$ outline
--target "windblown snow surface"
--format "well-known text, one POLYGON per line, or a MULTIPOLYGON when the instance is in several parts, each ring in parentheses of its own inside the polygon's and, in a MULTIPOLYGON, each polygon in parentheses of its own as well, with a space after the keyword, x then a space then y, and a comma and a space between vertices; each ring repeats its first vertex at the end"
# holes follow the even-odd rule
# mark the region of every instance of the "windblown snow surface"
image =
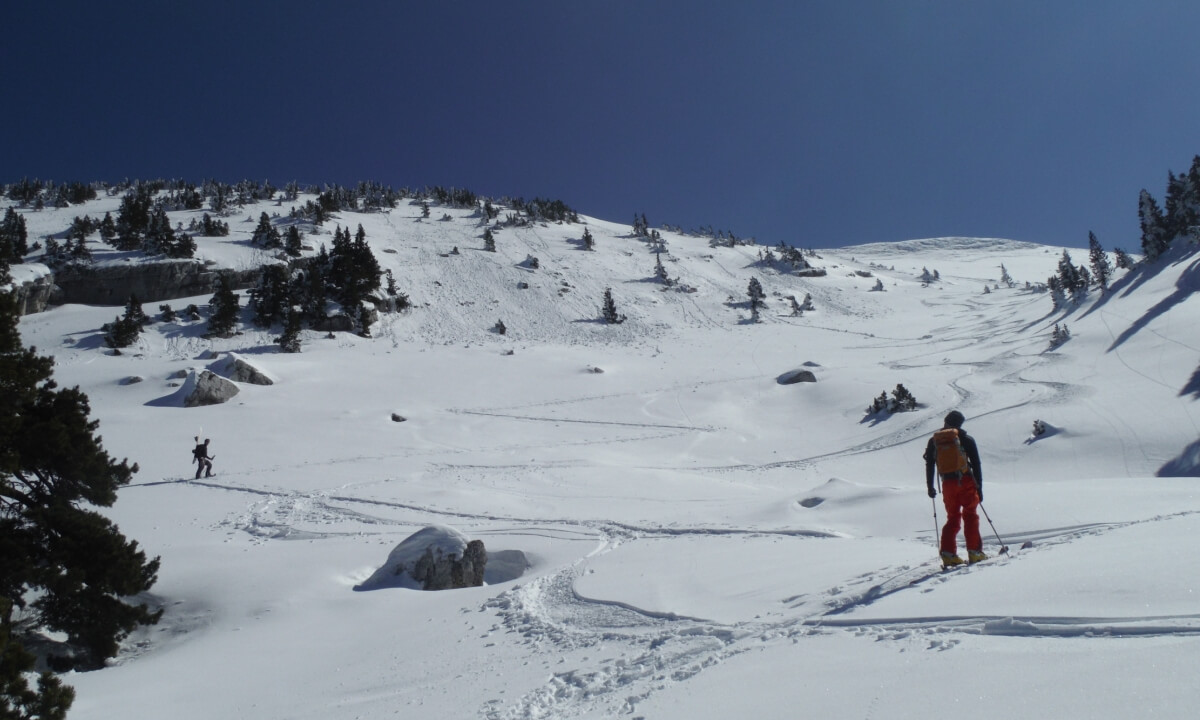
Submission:
MULTIPOLYGON (((65 306, 22 318, 22 339, 56 358, 56 381, 87 392, 107 451, 142 468, 108 514, 163 565, 151 601, 165 608, 162 623, 132 635, 107 669, 65 677, 78 691, 72 720, 446 718, 931 718, 1194 718, 1200 711, 1200 573, 1193 555, 1200 530, 1200 260, 1180 253, 1067 311, 1052 312, 1050 297, 1025 287, 1052 275, 1063 249, 1004 240, 945 238, 817 251, 825 277, 801 278, 762 265, 759 246, 711 247, 706 239, 664 231, 672 289, 654 281, 655 254, 624 225, 594 220, 498 230, 496 253, 483 252, 481 220, 471 211, 435 207, 430 220, 406 202, 388 213, 340 214, 306 242, 330 244, 334 227, 362 225, 377 258, 415 305, 374 325, 373 338, 306 332, 301 354, 278 353, 275 328, 209 341, 202 322, 155 323, 120 357, 106 351, 100 330, 121 308, 65 306), (936 560, 934 526, 946 513, 925 495, 921 453, 950 409, 961 409, 982 450, 987 563, 943 574, 936 560), (429 593, 394 587, 355 593, 404 539, 427 526, 445 526, 484 544, 497 562, 484 587, 429 593), (277 379, 270 387, 247 385, 226 405, 186 409, 171 401, 177 371, 207 367, 235 351, 277 379), (900 382, 922 403, 916 412, 871 418, 863 412, 873 398, 900 382), (195 435, 212 438, 216 477, 192 481, 189 451, 195 435), (760 323, 751 323, 746 292, 755 276, 768 293, 760 323), (618 326, 598 322, 605 287, 628 319, 618 326), (794 316, 788 296, 811 294, 814 310, 794 316), (776 378, 802 368, 817 382, 783 385, 776 378), (1051 351, 1054 323, 1067 324, 1072 339, 1051 351), (585 226, 596 237, 595 251, 581 249, 585 226), (940 281, 922 284, 921 269, 938 270, 940 281), (1002 263, 1016 283, 998 285, 1002 263), (1050 431, 1030 439, 1035 418, 1050 431)), ((250 268, 264 256, 247 242, 261 212, 288 212, 269 202, 237 211, 229 238, 199 238, 199 255, 219 267, 250 268)), ((102 198, 85 206, 25 214, 32 240, 65 230, 72 216, 116 211, 117 198, 102 198)), ((95 244, 101 262, 125 261, 95 244)))

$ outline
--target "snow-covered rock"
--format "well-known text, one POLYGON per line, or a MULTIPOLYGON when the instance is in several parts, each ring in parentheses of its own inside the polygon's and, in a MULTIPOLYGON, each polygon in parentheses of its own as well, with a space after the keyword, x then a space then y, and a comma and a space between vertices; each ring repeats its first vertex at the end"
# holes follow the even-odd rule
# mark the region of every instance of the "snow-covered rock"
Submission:
POLYGON ((458 531, 445 526, 435 525, 425 528, 408 537, 393 549, 384 565, 360 585, 355 586, 355 590, 369 590, 392 587, 427 590, 437 590, 479 586, 483 584, 487 555, 482 541, 468 539, 458 531))
POLYGON ((239 393, 237 385, 209 370, 203 370, 198 373, 192 372, 189 376, 182 390, 184 407, 193 407, 220 404, 226 402, 239 393))

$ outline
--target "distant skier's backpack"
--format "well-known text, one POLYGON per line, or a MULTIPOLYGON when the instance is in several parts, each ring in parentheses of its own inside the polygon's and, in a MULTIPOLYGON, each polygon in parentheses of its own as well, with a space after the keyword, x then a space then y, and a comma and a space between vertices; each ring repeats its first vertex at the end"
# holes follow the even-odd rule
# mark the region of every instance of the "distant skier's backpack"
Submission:
POLYGON ((958 478, 969 471, 969 462, 960 442, 958 428, 945 428, 934 433, 933 438, 935 453, 935 462, 938 473, 944 478, 958 478))

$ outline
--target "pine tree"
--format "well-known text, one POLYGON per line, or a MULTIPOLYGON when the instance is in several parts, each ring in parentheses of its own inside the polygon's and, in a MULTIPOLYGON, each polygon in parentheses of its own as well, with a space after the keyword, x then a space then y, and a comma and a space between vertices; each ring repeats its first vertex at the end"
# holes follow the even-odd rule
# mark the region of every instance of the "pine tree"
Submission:
POLYGON ((752 277, 749 282, 747 293, 750 300, 750 308, 753 316, 757 317, 759 308, 765 307, 765 293, 758 278, 752 277))
POLYGON ((282 246, 282 239, 278 229, 273 226, 266 212, 262 212, 257 226, 252 235, 252 242, 264 248, 278 248, 282 246))
POLYGON ((91 508, 111 506, 138 466, 112 460, 101 446, 87 398, 78 388, 60 389, 52 378, 54 359, 21 347, 15 299, 8 293, 0 294, 0 425, 3 429, 4 449, 0 453, 0 625, 0 716, 7 718, 62 718, 72 702, 73 692, 48 673, 42 675, 36 691, 29 688, 24 674, 33 669, 33 659, 23 646, 24 639, 48 632, 62 634, 67 640, 48 657, 53 668, 97 668, 116 653, 120 641, 138 625, 156 623, 162 613, 123 600, 146 591, 155 583, 159 560, 151 560, 109 520, 91 508))
POLYGON ((29 251, 27 239, 27 229, 24 217, 20 215, 11 206, 6 210, 4 218, 0 225, 0 261, 18 264, 23 262, 23 257, 29 251))
POLYGON ((893 397, 890 408, 891 412, 903 412, 915 410, 918 405, 916 398, 902 384, 898 384, 893 391, 893 397))
POLYGON ((209 328, 206 337, 230 337, 235 333, 239 312, 239 296, 233 293, 227 275, 220 275, 218 282, 218 286, 214 295, 210 300, 210 314, 208 324, 209 328))
POLYGON ((1113 272, 1113 267, 1102 247, 1093 232, 1089 232, 1089 261, 1095 283, 1105 292, 1108 288, 1108 284, 1113 272))
POLYGON ((1143 255, 1147 262, 1154 262, 1169 246, 1170 240, 1167 236, 1167 230, 1165 220, 1156 202, 1149 192, 1144 189, 1139 194, 1139 219, 1141 230, 1141 240, 1143 255))
POLYGON ((484 243, 484 249, 489 252, 496 252, 496 245, 494 235, 491 228, 489 227, 485 229, 483 237, 484 243))
POLYGON ((625 321, 626 316, 618 313, 612 293, 611 288, 606 288, 603 297, 602 316, 605 322, 611 324, 618 324, 625 321))
POLYGON ((297 353, 301 351, 301 341, 300 337, 302 324, 302 314, 295 306, 288 308, 284 326, 283 332, 278 341, 282 352, 291 353, 297 353))
POLYGON ((1120 269, 1129 270, 1133 268, 1135 263, 1129 255, 1121 248, 1114 248, 1115 263, 1116 267, 1120 269))
POLYGON ((1066 296, 1062 283, 1057 276, 1050 276, 1047 280, 1047 285, 1052 302, 1052 309, 1057 310, 1065 306, 1066 302, 1066 296))
POLYGON ((583 249, 591 251, 594 250, 595 243, 594 238, 590 232, 591 229, 585 228, 582 238, 582 243, 583 249))
POLYGON ((332 295, 348 312, 357 312, 356 307, 371 293, 379 289, 382 270, 365 240, 366 236, 363 227, 359 225, 355 238, 351 239, 349 228, 336 231, 333 247, 328 257, 327 281, 332 295))
POLYGON ((287 255, 291 257, 300 257, 303 249, 301 234, 296 225, 290 225, 285 233, 284 248, 287 255))
POLYGON ((664 266, 661 259, 662 254, 661 252, 656 254, 656 264, 654 276, 659 281, 668 286, 672 284, 672 283, 664 266))
POLYGON ((1004 264, 1001 264, 1000 268, 1001 272, 1001 276, 1000 281, 1002 283, 1007 287, 1012 288, 1015 284, 1012 278, 1008 272, 1004 264))
POLYGON ((249 302, 254 311, 253 321, 258 327, 269 328, 276 322, 284 319, 290 304, 289 280, 286 268, 280 265, 265 265, 261 268, 258 285, 249 291, 250 298, 249 302))
POLYGON ((110 213, 106 212, 104 217, 99 225, 99 230, 102 241, 107 244, 112 244, 117 235, 117 227, 110 213))

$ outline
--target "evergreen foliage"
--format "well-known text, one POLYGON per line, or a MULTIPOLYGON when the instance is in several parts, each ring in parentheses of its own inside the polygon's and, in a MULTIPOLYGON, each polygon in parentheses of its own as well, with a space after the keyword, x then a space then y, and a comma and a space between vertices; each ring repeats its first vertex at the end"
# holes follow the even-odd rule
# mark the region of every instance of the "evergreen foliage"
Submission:
POLYGON ((1147 262, 1154 262, 1167 249, 1170 241, 1167 234, 1166 222, 1157 203, 1147 190, 1143 189, 1140 193, 1138 214, 1141 231, 1141 243, 1144 257, 1147 262))
POLYGON ((489 227, 485 229, 483 237, 484 243, 484 250, 490 252, 496 252, 496 247, 495 238, 491 228, 489 227))
POLYGON ((892 412, 903 412, 915 410, 918 406, 916 398, 901 384, 897 384, 896 388, 892 392, 892 400, 889 409, 892 412))
POLYGON ((251 237, 252 242, 264 248, 279 248, 283 246, 282 238, 277 228, 273 226, 266 212, 262 212, 258 224, 251 237))
POLYGON ((143 310, 140 302, 135 295, 131 294, 123 316, 114 319, 113 323, 105 325, 105 342, 108 347, 118 351, 135 343, 144 326, 150 322, 143 310))
POLYGON ((239 296, 232 292, 229 279, 226 275, 220 275, 217 288, 213 296, 210 300, 210 313, 206 337, 230 337, 235 333, 239 314, 239 296))
POLYGON ((1000 267, 1001 275, 1000 282, 1010 289, 1016 284, 1003 263, 1002 263, 1000 267))
POLYGON ((591 229, 585 228, 582 238, 582 245, 583 249, 590 251, 594 250, 595 244, 594 238, 590 232, 591 229))
POLYGON ((292 302, 288 273, 285 267, 277 264, 262 265, 258 284, 249 291, 249 304, 254 309, 253 321, 258 327, 269 328, 276 322, 284 319, 292 302))
POLYGON ((1113 266, 1094 233, 1089 231, 1089 262, 1092 272, 1092 278, 1097 286, 1103 291, 1107 291, 1109 282, 1113 273, 1113 266))
POLYGON ((29 251, 27 239, 28 237, 26 223, 24 217, 16 212, 13 207, 9 207, 6 211, 3 221, 0 221, 0 262, 15 264, 21 263, 25 254, 29 251))
POLYGON ((333 246, 328 257, 328 268, 326 278, 332 297, 337 300, 348 312, 357 307, 369 294, 378 290, 380 286, 382 271, 377 261, 365 240, 366 234, 360 224, 352 241, 349 229, 335 231, 333 246))
POLYGON ((603 296, 602 317, 605 322, 611 324, 619 324, 625 321, 626 316, 618 312, 616 306, 612 293, 611 288, 606 288, 603 296))
POLYGON ((287 229, 284 235, 284 249, 286 254, 291 257, 300 257, 303 250, 301 233, 295 225, 290 225, 287 229))
POLYGON ((909 390, 901 384, 897 384, 890 400, 885 390, 879 394, 866 409, 866 414, 871 415, 880 413, 885 411, 891 413, 906 412, 915 410, 919 407, 919 403, 909 390))
POLYGON ((1117 268, 1128 270, 1133 268, 1135 263, 1131 257, 1121 248, 1114 248, 1115 264, 1117 268))
POLYGON ((760 282, 756 277, 752 277, 748 284, 747 294, 749 298, 751 313, 757 317, 759 308, 765 307, 765 293, 760 282))
POLYGON ((230 229, 229 224, 213 218, 208 213, 204 213, 199 224, 200 235, 207 237, 223 237, 229 235, 230 229))
POLYGON ((656 262, 654 276, 658 281, 668 286, 672 284, 667 271, 663 264, 661 259, 662 253, 656 253, 656 262))
POLYGON ((36 690, 30 688, 25 674, 33 669, 33 656, 23 647, 26 638, 49 630, 66 637, 47 658, 54 669, 97 668, 116 653, 120 641, 139 625, 156 623, 162 613, 123 600, 148 590, 156 581, 159 559, 148 560, 136 543, 126 539, 112 522, 91 508, 112 506, 118 488, 127 484, 138 466, 112 460, 101 446, 87 398, 78 388, 60 389, 52 379, 53 359, 22 347, 17 329, 17 305, 11 294, 0 294, 0 428, 5 439, 0 454, 0 627, 0 718, 62 718, 73 701, 73 691, 47 672, 41 675, 36 690))
POLYGON ((1049 345, 1049 349, 1054 349, 1060 346, 1070 339, 1071 335, 1069 330, 1065 323, 1061 326, 1056 322, 1053 328, 1049 345))
POLYGON ((282 352, 291 353, 297 353, 301 351, 302 312, 294 306, 287 309, 283 332, 278 341, 282 352))

